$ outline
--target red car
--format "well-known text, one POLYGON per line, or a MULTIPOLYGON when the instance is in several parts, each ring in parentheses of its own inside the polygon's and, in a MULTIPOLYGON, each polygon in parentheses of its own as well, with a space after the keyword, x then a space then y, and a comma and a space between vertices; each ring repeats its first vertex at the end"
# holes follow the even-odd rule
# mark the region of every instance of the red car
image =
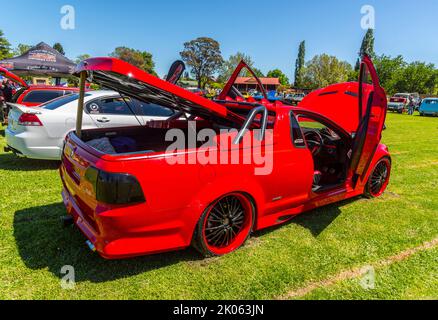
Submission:
POLYGON ((76 92, 78 92, 78 88, 70 88, 59 86, 37 85, 29 85, 22 79, 16 75, 4 68, 0 66, 0 75, 1 75, 20 85, 22 87, 15 92, 11 102, 19 104, 30 107, 38 106, 44 103, 59 97, 76 92))
POLYGON ((69 215, 65 221, 75 223, 88 240, 89 247, 108 259, 117 259, 181 249, 192 245, 206 256, 227 254, 241 247, 252 232, 283 223, 299 214, 322 206, 358 196, 377 197, 383 193, 389 182, 391 167, 390 155, 386 146, 380 143, 384 125, 387 105, 385 92, 380 86, 374 66, 369 58, 365 57, 362 63, 360 82, 338 84, 313 92, 304 99, 299 108, 285 105, 280 102, 270 103, 264 98, 260 103, 245 99, 233 84, 240 71, 247 66, 242 62, 217 100, 211 101, 148 74, 124 62, 111 58, 97 58, 85 60, 77 68, 77 74, 92 76, 96 83, 120 92, 128 98, 176 110, 178 114, 164 121, 155 121, 139 127, 82 130, 79 122, 76 132, 69 133, 66 139, 60 173, 64 186, 62 196, 69 215), (184 149, 175 149, 171 147, 180 131, 186 134, 187 144, 184 149), (233 161, 233 155, 250 158, 265 157, 266 161, 233 161), (207 131, 214 134, 207 148, 204 143, 207 131), (190 134, 203 141, 191 145, 190 134), (117 150, 121 140, 131 147, 117 150), (114 152, 105 151, 109 143, 115 148, 114 152), (210 161, 201 162, 202 157, 208 157, 210 161), (230 141, 222 148, 222 141, 230 141), (105 143, 105 148, 96 145, 105 143))

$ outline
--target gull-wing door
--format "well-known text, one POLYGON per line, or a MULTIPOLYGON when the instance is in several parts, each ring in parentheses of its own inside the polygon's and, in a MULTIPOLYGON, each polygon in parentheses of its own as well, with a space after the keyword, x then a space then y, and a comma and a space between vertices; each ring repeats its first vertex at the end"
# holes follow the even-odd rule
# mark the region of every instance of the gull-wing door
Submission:
POLYGON ((244 68, 247 69, 257 82, 260 89, 265 100, 268 98, 265 90, 259 78, 255 74, 253 70, 242 60, 237 67, 230 78, 222 91, 218 97, 218 100, 227 100, 227 98, 235 99, 238 97, 243 98, 242 94, 240 93, 234 85, 238 76, 244 68))
POLYGON ((353 150, 350 169, 352 170, 354 181, 357 182, 359 178, 363 180, 367 171, 377 149, 380 143, 386 118, 387 108, 387 103, 386 94, 384 90, 380 85, 379 79, 375 68, 369 56, 364 56, 361 65, 359 80, 358 110, 359 118, 359 125, 354 138, 353 150))

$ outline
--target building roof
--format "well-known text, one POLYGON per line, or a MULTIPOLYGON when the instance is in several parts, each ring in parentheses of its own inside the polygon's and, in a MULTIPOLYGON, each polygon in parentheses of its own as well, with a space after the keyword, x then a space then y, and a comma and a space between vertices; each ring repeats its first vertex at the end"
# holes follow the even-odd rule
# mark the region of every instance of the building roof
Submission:
MULTIPOLYGON (((243 85, 248 84, 257 84, 257 82, 255 78, 251 77, 237 77, 235 83, 235 84, 239 84, 243 85)), ((265 85, 280 85, 280 83, 279 78, 271 78, 261 77, 263 78, 259 78, 262 84, 265 85)))

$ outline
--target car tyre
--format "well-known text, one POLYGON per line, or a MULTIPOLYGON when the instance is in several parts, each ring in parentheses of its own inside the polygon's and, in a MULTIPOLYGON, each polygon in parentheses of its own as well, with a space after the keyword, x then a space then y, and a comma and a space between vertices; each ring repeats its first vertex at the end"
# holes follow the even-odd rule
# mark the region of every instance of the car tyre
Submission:
POLYGON ((216 200, 207 207, 203 213, 195 229, 192 246, 205 257, 221 256, 232 252, 242 247, 250 236, 253 229, 255 218, 255 207, 252 201, 246 195, 239 193, 230 193, 216 200))
POLYGON ((368 198, 376 198, 381 196, 385 191, 389 183, 390 176, 391 172, 391 161, 388 157, 384 157, 378 161, 374 167, 366 184, 365 189, 364 196, 368 198))

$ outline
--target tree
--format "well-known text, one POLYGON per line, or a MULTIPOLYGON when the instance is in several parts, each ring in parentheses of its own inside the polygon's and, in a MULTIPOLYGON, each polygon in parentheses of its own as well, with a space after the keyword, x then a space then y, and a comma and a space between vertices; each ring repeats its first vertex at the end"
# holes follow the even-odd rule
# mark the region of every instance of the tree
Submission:
POLYGON ((15 56, 20 56, 29 50, 34 46, 30 45, 24 44, 20 44, 14 49, 13 54, 15 56))
POLYGON ((115 57, 119 59, 129 63, 153 75, 157 75, 155 71, 154 72, 155 64, 153 61, 153 55, 148 52, 125 47, 117 47, 109 56, 115 57))
POLYGON ((380 81, 380 85, 386 90, 388 94, 392 94, 396 93, 395 84, 396 78, 400 78, 399 74, 403 71, 407 64, 404 60, 402 56, 400 55, 394 58, 385 55, 381 55, 374 58, 373 62, 379 76, 380 81))
POLYGON ((192 74, 198 82, 198 87, 204 89, 207 83, 208 79, 211 79, 213 75, 221 66, 223 62, 219 44, 216 40, 206 37, 201 37, 194 40, 184 43, 184 49, 180 54, 182 58, 191 69, 192 74))
POLYGON ((78 56, 77 56, 75 60, 75 61, 77 64, 84 60, 85 60, 91 57, 89 54, 82 54, 78 56))
POLYGON ((368 29, 363 39, 360 50, 358 59, 355 66, 355 70, 358 71, 360 68, 360 59, 366 54, 372 57, 375 57, 374 46, 375 39, 374 36, 374 30, 372 29, 368 29))
POLYGON ((260 69, 253 67, 252 69, 256 76, 260 78, 263 77, 264 77, 264 75, 262 71, 260 69))
POLYGON ((325 87, 332 84, 348 81, 350 75, 352 71, 352 66, 347 62, 338 60, 336 57, 327 55, 328 54, 322 54, 314 57, 311 61, 307 62, 306 66, 303 73, 303 86, 312 89, 320 88, 325 87))
POLYGON ((62 55, 65 55, 65 52, 63 46, 58 42, 54 44, 53 47, 56 50, 62 55))
POLYGON ((303 77, 303 70, 305 66, 305 40, 300 43, 298 55, 295 66, 295 75, 294 86, 298 88, 302 87, 303 77))
POLYGON ((12 57, 11 56, 11 50, 10 46, 11 46, 9 42, 4 35, 3 31, 1 29, 0 31, 0 60, 1 60, 12 57))
MULTIPOLYGON (((221 82, 226 82, 231 76, 237 67, 240 62, 243 61, 252 69, 253 69, 254 62, 250 56, 240 52, 238 52, 234 55, 232 55, 227 59, 229 60, 224 61, 220 69, 219 74, 218 81, 221 82)), ((246 77, 250 77, 252 75, 246 69, 241 72, 240 76, 246 77)))
POLYGON ((287 76, 280 70, 279 69, 275 69, 273 70, 272 70, 267 73, 267 77, 272 78, 279 78, 281 85, 286 86, 289 84, 289 80, 287 76))
POLYGON ((421 94, 434 94, 436 86, 438 79, 436 70, 434 64, 428 64, 424 62, 415 61, 411 63, 404 68, 394 76, 394 91, 401 92, 406 92, 410 93, 417 92, 421 94))

